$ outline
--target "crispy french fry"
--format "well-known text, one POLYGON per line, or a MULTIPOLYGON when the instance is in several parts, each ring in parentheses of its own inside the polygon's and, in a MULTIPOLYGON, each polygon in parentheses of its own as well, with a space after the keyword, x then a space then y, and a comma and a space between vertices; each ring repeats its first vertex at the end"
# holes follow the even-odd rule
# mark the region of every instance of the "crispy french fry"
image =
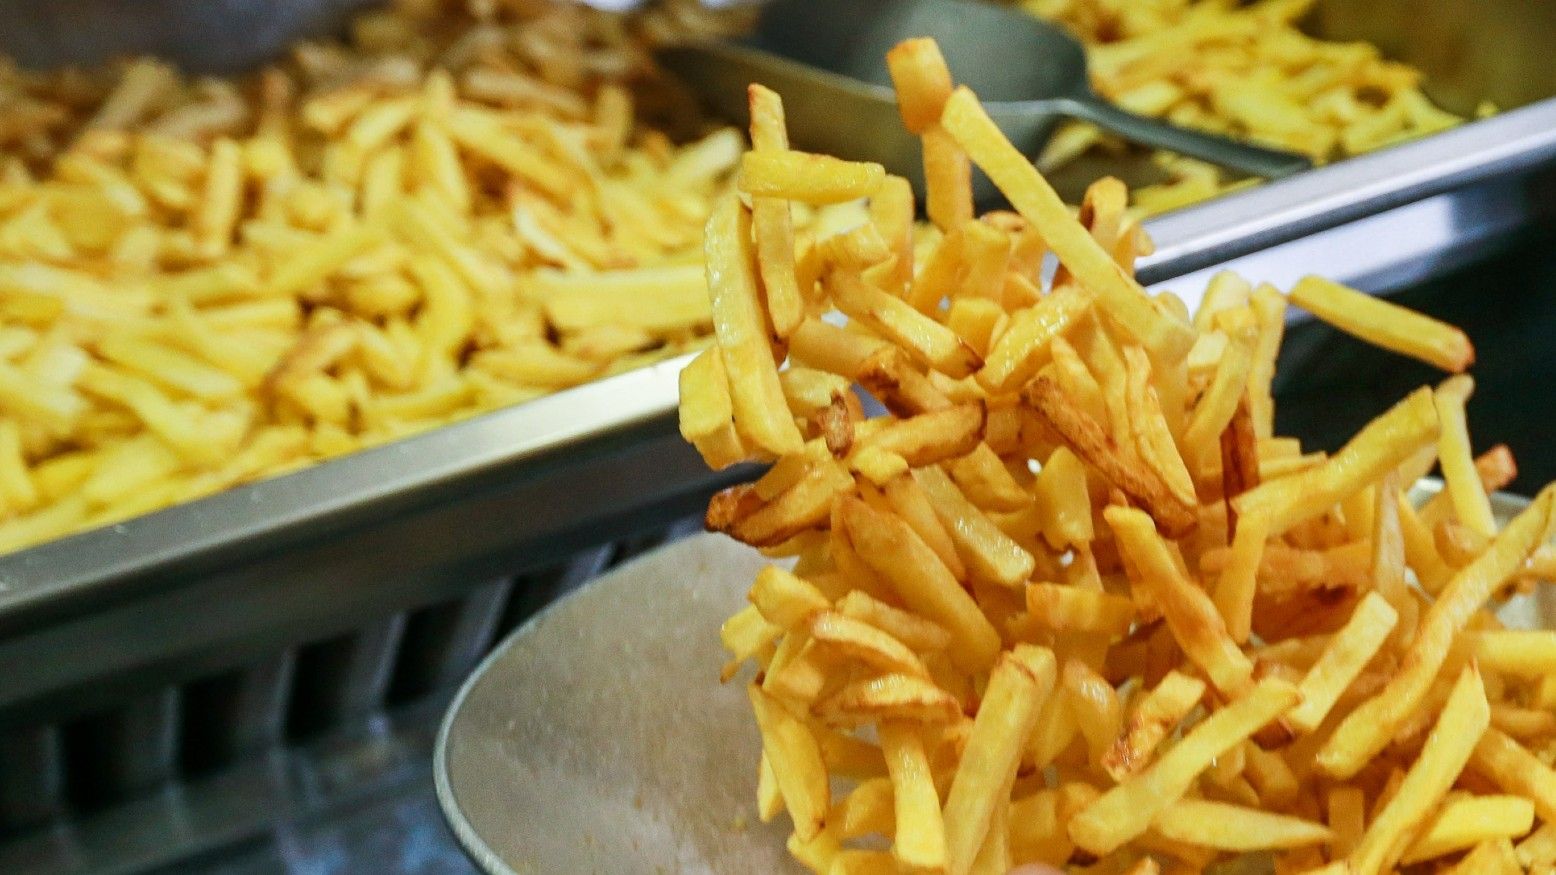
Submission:
POLYGON ((1531 800, 1538 815, 1545 822, 1556 821, 1556 772, 1511 737, 1498 729, 1487 729, 1475 748, 1471 761, 1473 768, 1507 791, 1531 800))
POLYGON ((1148 516, 1141 511, 1114 506, 1107 509, 1104 514, 1123 552, 1139 572, 1141 584, 1153 594, 1169 626, 1189 657, 1205 671, 1217 688, 1227 695, 1241 695, 1252 676, 1253 666, 1228 634, 1225 623, 1206 594, 1187 580, 1172 558, 1148 516))
POLYGON ((1448 379, 1433 395, 1441 428, 1438 443, 1438 456, 1443 472, 1445 487, 1457 519, 1471 530, 1488 539, 1496 534, 1496 526, 1487 493, 1483 490, 1470 447, 1464 405, 1473 390, 1473 379, 1462 375, 1448 379))
POLYGON ((827 773, 816 741, 805 726, 757 686, 750 685, 748 691, 762 733, 764 752, 773 772, 785 806, 793 818, 796 834, 804 838, 813 838, 820 832, 830 801, 827 773))
POLYGON ((1137 286, 1079 223, 1072 220, 1060 199, 1028 159, 1012 146, 978 103, 977 97, 965 87, 958 87, 948 99, 940 122, 979 167, 983 169, 1022 215, 1043 231, 1047 243, 1087 290, 1097 297, 1100 307, 1134 339, 1167 362, 1181 359, 1194 343, 1191 328, 1157 312, 1137 286))
POLYGON ((1204 681, 1174 671, 1168 673, 1132 710, 1125 721, 1123 731, 1102 758, 1101 767, 1118 782, 1145 767, 1158 746, 1168 735, 1199 703, 1206 689, 1204 681))
POLYGON ((1118 637, 1127 633, 1133 622, 1135 611, 1134 603, 1126 598, 1098 591, 1046 583, 1032 583, 1026 587, 1026 604, 1029 612, 1037 622, 1048 628, 1059 631, 1086 632, 1118 637))
POLYGON ((945 628, 952 636, 952 659, 969 670, 992 664, 1000 646, 996 630, 934 553, 908 525, 857 500, 844 500, 843 521, 850 537, 867 564, 890 583, 909 607, 945 628))
POLYGON ((1455 373, 1461 372, 1474 362, 1474 348, 1462 331, 1432 318, 1385 300, 1315 276, 1307 276, 1300 280, 1291 291, 1292 302, 1337 328, 1371 343, 1455 373))
POLYGON ((1292 848, 1325 843, 1332 840, 1332 833, 1326 826, 1295 817, 1211 801, 1194 799, 1178 799, 1158 814, 1153 824, 1155 830, 1164 837, 1196 846, 1231 852, 1243 852, 1292 848))
POLYGON ((1349 857, 1351 870, 1359 875, 1374 875, 1393 866, 1404 851, 1403 843, 1426 819, 1460 774, 1489 723, 1489 708, 1479 673, 1471 666, 1460 675, 1419 757, 1406 774, 1396 793, 1376 816, 1349 857))
POLYGON ((1299 685, 1304 701, 1286 715, 1286 721, 1301 732, 1310 732, 1317 728, 1345 690, 1377 652, 1389 635, 1398 619, 1398 614, 1378 592, 1371 592, 1359 603, 1346 625, 1330 639, 1329 644, 1299 685))
POLYGON ((1411 454, 1435 441, 1439 431, 1431 391, 1423 389, 1415 392, 1370 423, 1333 457, 1318 467, 1292 476, 1266 482, 1234 499, 1233 504, 1240 515, 1259 514, 1269 516, 1271 535, 1283 534, 1293 526, 1322 512, 1398 465, 1411 454))
POLYGON ((901 865, 917 869, 934 870, 944 867, 946 850, 944 825, 938 794, 918 729, 912 725, 888 722, 881 725, 880 733, 893 791, 896 839, 892 849, 893 856, 901 865))
POLYGON ((1549 526, 1553 492, 1545 492, 1501 532, 1492 547, 1476 561, 1458 572, 1426 613, 1399 670, 1383 690, 1350 712, 1316 757, 1320 768, 1334 776, 1349 776, 1386 744, 1406 717, 1420 703, 1445 658, 1453 636, 1464 627, 1472 613, 1481 608, 1498 582, 1507 578, 1526 557, 1549 526))
POLYGON ((875 163, 846 161, 829 156, 797 151, 775 149, 749 152, 741 158, 740 189, 754 197, 771 197, 817 205, 840 203, 870 196, 879 188, 885 176, 884 167, 875 163))
POLYGON ((1422 831, 1405 852, 1400 861, 1402 865, 1409 865, 1471 848, 1482 842, 1498 838, 1517 839, 1528 833, 1533 826, 1534 808, 1530 800, 1517 796, 1479 796, 1449 800, 1430 818, 1422 831))
POLYGON ((1082 294, 1072 289, 1061 289, 1037 303, 1012 315, 1009 326, 999 335, 977 377, 981 385, 992 392, 1008 391, 1024 384, 1046 364, 1050 356, 1049 345, 1079 322, 1090 309, 1090 301, 1082 294))
POLYGON ((962 758, 945 803, 946 873, 968 873, 989 829, 991 815, 1018 767, 1023 744, 1036 722, 1041 705, 1055 685, 1054 655, 1046 649, 1020 645, 996 664, 967 742, 967 752, 962 758))
POLYGON ((834 303, 847 315, 903 349, 924 365, 953 377, 966 377, 983 363, 978 354, 950 329, 916 310, 905 301, 865 282, 857 276, 849 273, 835 273, 827 280, 832 288, 834 303))
POLYGON ((1179 743, 1161 756, 1154 764, 1122 781, 1079 812, 1069 823, 1069 834, 1078 846, 1097 854, 1106 854, 1144 833, 1163 810, 1183 796, 1195 778, 1221 756, 1299 702, 1299 695, 1292 685, 1272 679, 1257 682, 1246 694, 1199 723, 1179 743))
POLYGON ((1034 556, 1002 531, 965 497, 952 480, 938 467, 930 466, 917 469, 913 477, 924 490, 935 512, 950 535, 959 555, 973 578, 1012 588, 1019 587, 1029 579, 1035 566, 1034 556))
POLYGON ((1065 440, 1066 445, 1110 483, 1144 506, 1165 533, 1171 536, 1182 535, 1197 525, 1197 517, 1192 508, 1181 503, 1155 471, 1122 454, 1114 440, 1105 433, 1100 425, 1070 403, 1055 382, 1039 376, 1025 387, 1022 398, 1065 440))
POLYGON ((938 122, 945 102, 951 94, 952 84, 949 70, 937 44, 932 38, 905 39, 886 54, 886 63, 897 92, 897 101, 904 125, 910 133, 919 134, 938 122))

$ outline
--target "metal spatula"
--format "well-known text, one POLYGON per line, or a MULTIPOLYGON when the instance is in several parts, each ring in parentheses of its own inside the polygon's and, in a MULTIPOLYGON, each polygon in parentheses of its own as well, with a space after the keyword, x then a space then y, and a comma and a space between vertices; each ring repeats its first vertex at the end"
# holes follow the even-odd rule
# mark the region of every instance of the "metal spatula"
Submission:
POLYGON ((1024 14, 989 4, 944 0, 776 0, 764 6, 752 34, 735 41, 705 41, 665 47, 658 52, 662 64, 682 77, 728 118, 745 119, 747 83, 760 82, 783 95, 790 133, 797 146, 859 160, 873 160, 919 184, 922 178, 919 144, 900 124, 884 56, 902 39, 927 36, 937 40, 956 80, 976 90, 993 119, 1025 154, 1036 157, 1061 118, 1084 119, 1138 144, 1171 150, 1240 172, 1268 178, 1282 177, 1312 166, 1306 157, 1182 128, 1127 112, 1100 99, 1089 87, 1083 48, 1063 30, 1024 14))

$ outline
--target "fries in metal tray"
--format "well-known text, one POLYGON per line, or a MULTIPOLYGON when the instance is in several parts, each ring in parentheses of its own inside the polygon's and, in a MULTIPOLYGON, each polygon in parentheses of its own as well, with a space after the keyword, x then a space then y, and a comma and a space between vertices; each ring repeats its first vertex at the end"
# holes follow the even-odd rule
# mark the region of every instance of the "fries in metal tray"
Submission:
MULTIPOLYGON (((1330 456, 1274 434, 1270 379, 1288 302, 1365 339, 1458 373, 1474 358, 1469 340, 1456 329, 1322 280, 1306 279, 1289 295, 1222 275, 1195 315, 1169 295, 1149 296, 1132 278, 1132 259, 1147 245, 1115 181, 1098 182, 1077 217, 997 131, 971 91, 951 88, 937 50, 916 40, 891 53, 905 124, 925 138, 926 163, 974 162, 1002 188, 1016 212, 957 218, 942 205, 963 203, 966 177, 929 168, 931 223, 904 226, 899 182, 872 167, 788 151, 776 131, 752 132, 761 160, 742 163, 748 202, 731 193, 715 207, 706 242, 717 341, 683 377, 682 429, 714 467, 747 460, 773 463, 760 479, 716 496, 706 523, 793 565, 763 571, 723 633, 732 657, 722 676, 748 684, 765 750, 757 782, 760 816, 792 818, 792 854, 815 872, 1001 873, 1029 861, 1100 872, 1193 870, 1250 853, 1272 854, 1276 872, 1388 873, 1403 865, 1548 871, 1555 862, 1556 631, 1503 631, 1491 609, 1549 567, 1554 491, 1547 489, 1505 526, 1490 515, 1488 497, 1515 473, 1505 447, 1473 458, 1462 411, 1474 385, 1462 374, 1408 395, 1330 456), (844 223, 776 252, 757 221, 777 202, 817 202, 848 194, 869 200, 844 223), (1443 494, 1416 508, 1401 492, 1439 461, 1447 477, 1443 494), (866 417, 865 393, 887 412, 866 417), (1039 273, 1045 251, 1059 269, 1039 273)), ((750 86, 761 126, 782 118, 776 94, 750 86)))

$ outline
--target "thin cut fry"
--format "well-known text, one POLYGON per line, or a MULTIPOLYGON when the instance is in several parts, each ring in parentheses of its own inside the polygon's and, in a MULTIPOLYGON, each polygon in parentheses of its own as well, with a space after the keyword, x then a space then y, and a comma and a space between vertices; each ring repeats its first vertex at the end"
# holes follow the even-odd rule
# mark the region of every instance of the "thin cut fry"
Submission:
POLYGON ((1378 297, 1366 294, 1315 276, 1306 276, 1291 291, 1292 302, 1339 329, 1376 345, 1414 358, 1453 373, 1460 373, 1475 361, 1474 349, 1463 332, 1444 323, 1378 297))

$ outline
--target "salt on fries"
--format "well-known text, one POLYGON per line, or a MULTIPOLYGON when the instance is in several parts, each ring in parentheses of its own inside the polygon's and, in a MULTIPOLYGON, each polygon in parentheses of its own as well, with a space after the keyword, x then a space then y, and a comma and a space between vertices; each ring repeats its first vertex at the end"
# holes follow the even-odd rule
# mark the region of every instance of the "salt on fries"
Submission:
MULTIPOLYGON (((32 74, 4 65, 0 94, 7 107, 0 176, 0 552, 135 515, 705 346, 714 327, 698 242, 716 194, 729 188, 743 150, 736 130, 718 130, 683 146, 638 123, 629 86, 641 49, 626 22, 579 6, 476 3, 466 12, 450 4, 402 0, 395 8, 363 14, 346 42, 299 44, 287 61, 245 80, 188 80, 152 59, 91 73, 32 74)), ((766 265, 793 248, 788 202, 762 201, 756 223, 766 265)), ((790 330, 802 314, 797 291, 783 299, 779 269, 763 286, 779 327, 790 330)), ((700 440, 734 459, 746 454, 712 407, 700 440)), ((799 449, 799 436, 785 414, 754 444, 776 454, 799 449)), ((746 372, 735 366, 736 408, 753 417, 782 399, 748 397, 746 372)), ((687 380, 723 383, 707 362, 687 380)), ((749 328, 766 333, 767 316, 753 313, 749 328)), ((656 26, 693 24, 687 7, 679 17, 656 26)), ((750 349, 769 356, 764 335, 750 349)))
MULTIPOLYGON (((1241 854, 1272 853, 1276 872, 1386 873, 1403 864, 1548 871, 1556 861, 1556 631, 1504 631, 1490 609, 1551 564, 1552 490, 1503 527, 1490 516, 1488 494, 1514 475, 1505 448, 1472 459, 1462 411, 1473 385, 1463 375, 1407 396, 1332 455, 1305 453, 1295 440, 1274 436, 1269 383, 1288 300, 1361 337, 1458 372, 1474 354, 1457 330, 1320 280, 1304 280, 1290 296, 1222 275, 1192 318, 1171 296, 1147 296, 1129 270, 1145 243, 1111 180, 1097 185, 1077 218, 998 133, 971 92, 952 88, 934 45, 912 40, 889 58, 906 124, 926 138, 926 156, 958 148, 1000 185, 1017 212, 905 227, 900 182, 870 166, 783 151, 777 95, 752 85, 757 162, 743 164, 751 207, 732 194, 715 206, 706 245, 717 341, 683 376, 682 427, 712 465, 772 461, 760 480, 722 492, 708 506, 707 525, 795 564, 760 572, 746 607, 725 623, 726 681, 754 662, 749 688, 764 746, 756 784, 761 818, 791 817, 791 853, 815 872, 1005 873, 1015 863, 1042 862, 1100 872, 1194 871, 1241 854), (819 201, 848 192, 873 199, 848 225, 774 253, 756 225, 763 204, 819 201), (1448 473, 1444 494, 1416 508, 1401 493, 1437 459, 1448 473), (791 280, 804 304, 797 326, 786 324, 791 280), (869 391, 889 412, 869 418, 855 391, 869 391), (1044 249, 1060 263, 1049 283, 1038 274, 1044 249), (805 168, 782 176, 756 176, 760 167, 805 168)), ((961 173, 939 175, 929 158, 930 204, 967 197, 961 173)))

